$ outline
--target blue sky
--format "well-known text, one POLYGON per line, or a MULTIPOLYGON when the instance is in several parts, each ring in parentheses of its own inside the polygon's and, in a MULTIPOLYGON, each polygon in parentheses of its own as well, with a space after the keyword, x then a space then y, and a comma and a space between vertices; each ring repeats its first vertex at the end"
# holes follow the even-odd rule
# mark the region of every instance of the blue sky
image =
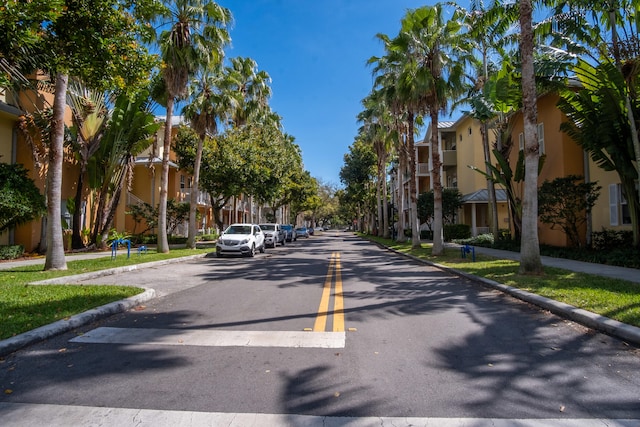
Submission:
POLYGON ((355 116, 362 110, 361 101, 372 89, 371 69, 366 63, 370 57, 384 54, 382 44, 374 37, 378 32, 394 36, 398 33, 401 19, 407 10, 435 3, 431 1, 407 0, 217 0, 219 4, 231 10, 235 21, 231 30, 232 46, 227 49, 227 57, 252 57, 260 68, 271 75, 273 96, 270 103, 273 110, 283 117, 284 130, 294 137, 302 151, 305 169, 323 182, 340 185, 339 172, 343 164, 343 157, 354 140, 359 126, 355 116))

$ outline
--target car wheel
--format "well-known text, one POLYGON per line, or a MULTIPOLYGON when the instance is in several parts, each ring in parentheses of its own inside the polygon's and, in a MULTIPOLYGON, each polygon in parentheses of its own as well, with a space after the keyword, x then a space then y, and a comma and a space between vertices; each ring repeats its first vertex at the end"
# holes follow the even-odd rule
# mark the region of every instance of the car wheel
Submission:
POLYGON ((284 239, 281 241, 281 245, 284 246, 285 246, 286 242, 286 239, 284 239))
POLYGON ((252 244, 249 254, 250 257, 254 257, 255 255, 255 244, 252 244))
POLYGON ((265 246, 264 243, 260 248, 260 250, 259 248, 260 253, 265 253, 265 246))

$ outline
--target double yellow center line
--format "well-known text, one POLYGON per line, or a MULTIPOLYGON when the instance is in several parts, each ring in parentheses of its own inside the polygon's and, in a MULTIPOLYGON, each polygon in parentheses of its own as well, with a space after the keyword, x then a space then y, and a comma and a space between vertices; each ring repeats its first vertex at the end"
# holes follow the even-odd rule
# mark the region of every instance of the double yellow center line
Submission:
POLYGON ((330 314, 329 308, 330 302, 333 296, 333 332, 344 332, 344 312, 340 257, 340 253, 334 251, 331 256, 328 270, 325 281, 321 300, 313 329, 314 332, 324 332, 326 327, 327 319, 330 314), (331 291, 335 282, 335 287, 333 293, 331 291))

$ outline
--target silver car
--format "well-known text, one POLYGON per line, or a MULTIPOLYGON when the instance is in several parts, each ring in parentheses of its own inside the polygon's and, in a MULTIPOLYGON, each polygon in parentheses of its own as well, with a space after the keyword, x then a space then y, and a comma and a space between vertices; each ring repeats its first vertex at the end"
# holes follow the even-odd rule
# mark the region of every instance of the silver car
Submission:
POLYGON ((258 225, 263 231, 265 235, 265 245, 274 248, 279 244, 283 246, 286 244, 285 238, 285 234, 281 227, 281 225, 277 223, 267 223, 258 225))
POLYGON ((220 236, 216 244, 216 256, 221 257, 227 254, 233 254, 253 257, 258 249, 261 253, 265 253, 265 235, 259 226, 255 224, 243 223, 231 224, 220 236))

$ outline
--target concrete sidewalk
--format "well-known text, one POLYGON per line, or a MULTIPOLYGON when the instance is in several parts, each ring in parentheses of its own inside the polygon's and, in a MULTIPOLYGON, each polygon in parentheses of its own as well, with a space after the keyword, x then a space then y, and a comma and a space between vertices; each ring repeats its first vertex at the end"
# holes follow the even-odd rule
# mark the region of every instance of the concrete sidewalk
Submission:
MULTIPOLYGON (((631 268, 622 267, 578 261, 567 259, 544 256, 541 257, 543 265, 578 272, 619 279, 640 283, 640 270, 631 268)), ((480 247, 474 247, 476 253, 482 254, 502 259, 520 260, 520 253, 516 252, 480 247)))

